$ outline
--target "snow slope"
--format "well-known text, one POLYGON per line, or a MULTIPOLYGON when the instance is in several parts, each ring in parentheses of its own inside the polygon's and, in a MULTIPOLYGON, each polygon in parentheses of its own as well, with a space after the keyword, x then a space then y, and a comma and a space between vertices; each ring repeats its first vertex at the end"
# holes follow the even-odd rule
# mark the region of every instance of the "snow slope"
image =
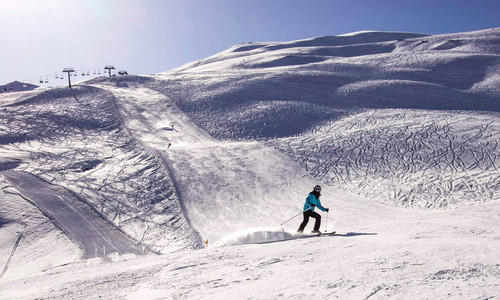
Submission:
POLYGON ((188 219, 205 240, 216 241, 232 232, 248 229, 249 223, 267 227, 279 226, 280 222, 274 216, 278 213, 284 212, 292 214, 301 208, 301 201, 290 202, 290 198, 295 199, 302 199, 304 191, 315 185, 315 180, 298 165, 277 151, 258 142, 231 142, 219 141, 211 137, 197 127, 180 111, 169 97, 145 88, 134 88, 131 84, 126 88, 100 85, 101 88, 108 90, 120 98, 120 109, 126 117, 125 122, 127 128, 145 144, 154 149, 162 156, 165 164, 175 179, 175 185, 188 219), (259 214, 248 213, 257 207, 261 207, 259 214), (288 190, 285 195, 283 189, 288 190))
POLYGON ((15 189, 10 185, 3 175, 0 181, 1 188, 0 193, 0 203, 1 223, 0 230, 1 252, 0 268, 2 273, 0 279, 2 283, 9 279, 16 278, 22 278, 30 274, 41 272, 48 269, 76 261, 81 257, 83 251, 74 245, 68 237, 54 227, 53 223, 34 206, 21 197, 15 189), (20 238, 19 242, 16 248, 16 241, 20 238))
POLYGON ((107 221, 125 232, 143 246, 154 251, 159 251, 166 247, 175 249, 202 244, 194 231, 189 234, 190 227, 182 214, 181 207, 176 197, 176 191, 160 156, 155 151, 144 146, 135 137, 131 136, 122 122, 113 95, 95 87, 81 86, 70 91, 66 89, 53 89, 25 100, 4 106, 2 114, 3 130, 1 138, 3 155, 18 160, 18 169, 37 175, 53 184, 60 185, 75 193, 107 221), (185 230, 183 234, 171 234, 181 229, 185 230))
POLYGON ((404 212, 389 206, 371 205, 368 201, 343 194, 333 198, 334 208, 342 219, 335 227, 342 231, 339 236, 298 239, 281 242, 225 247, 210 247, 196 251, 183 251, 161 256, 148 256, 131 259, 118 259, 113 262, 97 260, 75 262, 18 279, 0 282, 2 292, 0 299, 68 298, 135 299, 232 299, 236 298, 251 299, 326 299, 489 299, 498 295, 500 269, 498 261, 499 245, 498 203, 496 202, 451 211, 423 212, 404 212))
POLYGON ((372 110, 350 116, 315 129, 313 132, 296 137, 284 138, 270 143, 300 163, 306 170, 317 178, 340 183, 344 189, 384 202, 415 208, 449 208, 500 200, 499 168, 498 161, 499 154, 500 122, 499 115, 485 112, 464 112, 408 110, 372 110))
POLYGON ((35 206, 41 210, 44 214, 52 216, 57 221, 56 224, 66 235, 79 244, 84 252, 84 258, 90 258, 104 256, 108 253, 115 252, 119 254, 125 254, 129 253, 138 254, 142 253, 141 249, 130 239, 115 228, 106 222, 88 206, 83 204, 81 200, 66 190, 48 183, 29 173, 25 172, 6 171, 2 174, 13 186, 17 190, 34 202, 35 206))
POLYGON ((299 134, 325 120, 329 120, 354 109, 373 108, 414 108, 418 109, 498 111, 499 42, 500 28, 475 32, 419 37, 409 34, 405 35, 388 33, 378 42, 371 38, 362 43, 363 34, 355 37, 358 44, 335 37, 322 38, 279 44, 263 44, 258 48, 248 48, 249 45, 241 45, 211 57, 158 76, 166 80, 166 84, 158 85, 158 89, 175 96, 184 112, 188 113, 199 126, 218 138, 266 138, 299 134), (358 48, 373 48, 373 53, 362 53, 358 48), (456 47, 442 48, 443 43, 457 43, 456 47), (295 124, 300 120, 302 126, 295 124))
MULTIPOLYGON (((80 83, 72 90, 59 88, 0 98, 0 266, 0 299, 71 298, 149 299, 193 298, 324 299, 490 298, 500 294, 498 201, 500 185, 498 134, 500 125, 499 55, 500 29, 435 36, 396 32, 364 32, 281 43, 251 43, 239 45, 208 58, 155 76, 130 76, 95 79, 80 83), (108 226, 128 236, 145 254, 133 250, 99 254, 91 260, 78 242, 67 237, 58 215, 36 207, 36 200, 21 183, 11 184, 9 175, 30 173, 76 196, 79 206, 91 208, 108 226), (322 230, 338 230, 337 236, 303 237, 295 233, 301 217, 279 225, 300 212, 307 193, 318 183, 323 185, 322 203, 332 211, 323 214, 322 230)), ((76 208, 86 220, 92 218, 76 208)))
POLYGON ((197 125, 217 138, 231 140, 276 139, 268 143, 301 164, 312 176, 330 183, 341 183, 344 189, 379 201, 420 208, 444 208, 499 199, 499 174, 496 159, 499 155, 498 139, 500 100, 500 28, 481 31, 433 36, 388 32, 364 32, 338 37, 326 37, 283 43, 264 43, 239 45, 211 57, 157 76, 166 83, 150 82, 150 86, 177 99, 178 105, 197 125))

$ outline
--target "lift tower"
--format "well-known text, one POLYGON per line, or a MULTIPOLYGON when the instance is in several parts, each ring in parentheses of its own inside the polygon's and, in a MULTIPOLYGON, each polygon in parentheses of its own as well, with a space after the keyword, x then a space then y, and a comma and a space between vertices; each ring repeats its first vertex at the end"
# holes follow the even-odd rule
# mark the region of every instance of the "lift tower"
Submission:
POLYGON ((68 76, 69 89, 70 88, 72 88, 71 83, 71 79, 70 79, 72 75, 70 74, 76 71, 72 68, 65 68, 64 67, 63 72, 66 72, 68 76))
POLYGON ((115 69, 115 67, 111 65, 108 65, 103 69, 108 70, 109 74, 109 77, 113 76, 111 74, 111 70, 114 69, 115 69))

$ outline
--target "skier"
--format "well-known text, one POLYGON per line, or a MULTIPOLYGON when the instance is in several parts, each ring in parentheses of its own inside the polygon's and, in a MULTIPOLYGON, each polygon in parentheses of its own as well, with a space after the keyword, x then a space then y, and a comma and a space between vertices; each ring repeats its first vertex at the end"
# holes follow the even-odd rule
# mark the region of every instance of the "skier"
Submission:
POLYGON ((315 223, 314 228, 312 232, 314 234, 321 234, 319 230, 321 222, 321 217, 318 213, 314 212, 315 207, 317 207, 323 211, 329 212, 329 208, 324 208, 321 204, 319 199, 321 195, 321 186, 316 185, 311 193, 310 192, 306 200, 304 207, 303 218, 303 222, 301 223, 297 232, 302 233, 309 220, 309 216, 315 218, 315 223))

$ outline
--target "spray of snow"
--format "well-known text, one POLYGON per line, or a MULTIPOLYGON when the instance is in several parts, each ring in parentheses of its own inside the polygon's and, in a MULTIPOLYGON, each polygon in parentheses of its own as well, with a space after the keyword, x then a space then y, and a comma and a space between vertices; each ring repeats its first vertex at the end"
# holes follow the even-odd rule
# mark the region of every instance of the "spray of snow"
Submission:
POLYGON ((246 244, 254 244, 269 243, 273 242, 289 240, 297 237, 297 235, 278 228, 250 228, 245 230, 239 231, 224 237, 220 240, 215 243, 214 246, 228 246, 246 244))

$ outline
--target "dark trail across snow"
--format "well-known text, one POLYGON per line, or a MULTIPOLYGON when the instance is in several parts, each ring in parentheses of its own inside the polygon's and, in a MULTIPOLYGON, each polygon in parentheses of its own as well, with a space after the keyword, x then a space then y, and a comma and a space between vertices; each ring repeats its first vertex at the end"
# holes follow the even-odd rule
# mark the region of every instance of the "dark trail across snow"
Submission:
POLYGON ((22 195, 30 200, 64 232, 75 242, 79 244, 84 252, 84 258, 104 257, 112 253, 124 254, 128 253, 139 254, 143 253, 140 248, 134 241, 107 222, 87 205, 67 190, 61 187, 49 183, 27 172, 21 171, 6 171, 2 174, 22 193, 22 195))

